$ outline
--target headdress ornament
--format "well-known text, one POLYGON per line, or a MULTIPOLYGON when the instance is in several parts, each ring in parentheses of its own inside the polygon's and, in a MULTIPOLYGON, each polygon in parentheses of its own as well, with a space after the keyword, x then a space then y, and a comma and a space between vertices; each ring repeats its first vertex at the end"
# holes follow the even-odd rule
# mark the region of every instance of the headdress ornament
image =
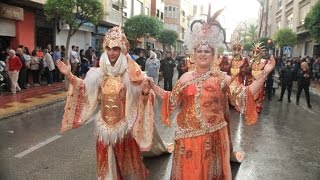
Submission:
POLYGON ((239 40, 238 38, 236 39, 232 42, 232 50, 234 51, 241 52, 243 49, 243 45, 241 44, 241 40, 239 40))
POLYGON ((189 49, 194 49, 198 47, 199 45, 204 48, 208 46, 212 47, 210 48, 215 48, 220 45, 225 44, 226 35, 225 31, 221 25, 216 19, 221 13, 224 10, 222 9, 218 11, 217 11, 211 18, 209 14, 206 22, 202 20, 196 20, 192 22, 190 28, 190 32, 186 34, 188 35, 186 38, 186 43, 189 49))
POLYGON ((257 57, 260 56, 265 49, 265 45, 264 47, 262 42, 257 42, 253 44, 252 53, 253 57, 257 57))
POLYGON ((129 47, 129 43, 121 27, 114 27, 110 29, 105 35, 103 44, 103 48, 106 49, 107 47, 111 48, 118 47, 120 48, 122 53, 127 55, 129 47))

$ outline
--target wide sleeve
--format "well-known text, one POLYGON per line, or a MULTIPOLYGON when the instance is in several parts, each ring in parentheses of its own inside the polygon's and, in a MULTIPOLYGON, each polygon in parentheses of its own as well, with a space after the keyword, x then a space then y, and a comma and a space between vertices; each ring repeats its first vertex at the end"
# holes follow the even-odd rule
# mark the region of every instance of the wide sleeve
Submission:
POLYGON ((235 99, 237 107, 239 107, 241 113, 245 115, 245 120, 246 124, 251 125, 257 122, 258 114, 257 110, 256 112, 256 107, 253 94, 248 86, 245 86, 241 84, 237 81, 233 79, 227 88, 229 92, 228 93, 231 97, 231 98, 235 99))
POLYGON ((179 80, 177 82, 172 91, 165 91, 163 90, 162 106, 161 111, 161 115, 163 124, 170 126, 170 116, 173 111, 177 108, 180 103, 181 99, 181 95, 182 85, 179 80))
POLYGON ((83 80, 74 76, 70 80, 69 88, 68 90, 66 104, 64 109, 64 113, 62 122, 61 133, 71 129, 76 128, 83 124, 92 116, 95 111, 98 104, 99 90, 101 78, 98 72, 94 72, 97 70, 90 70, 87 75, 86 79, 83 80))

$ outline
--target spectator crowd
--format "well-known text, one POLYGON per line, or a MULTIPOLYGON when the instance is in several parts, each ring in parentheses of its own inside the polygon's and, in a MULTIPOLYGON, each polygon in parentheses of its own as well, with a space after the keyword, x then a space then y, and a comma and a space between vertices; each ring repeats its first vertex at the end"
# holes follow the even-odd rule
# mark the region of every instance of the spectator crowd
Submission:
POLYGON ((20 91, 28 88, 33 86, 36 87, 44 85, 50 86, 54 83, 64 81, 64 78, 55 64, 57 60, 68 61, 70 62, 72 68, 72 72, 79 77, 85 76, 90 67, 98 65, 98 59, 93 48, 89 47, 85 52, 82 48, 80 51, 78 46, 73 46, 69 56, 66 56, 66 50, 65 46, 55 46, 54 50, 49 43, 46 48, 37 47, 30 52, 27 46, 19 45, 17 49, 11 49, 1 50, 0 59, 3 63, 0 64, 4 66, 1 74, 3 78, 0 79, 1 88, 0 91, 10 91, 14 94, 20 91))

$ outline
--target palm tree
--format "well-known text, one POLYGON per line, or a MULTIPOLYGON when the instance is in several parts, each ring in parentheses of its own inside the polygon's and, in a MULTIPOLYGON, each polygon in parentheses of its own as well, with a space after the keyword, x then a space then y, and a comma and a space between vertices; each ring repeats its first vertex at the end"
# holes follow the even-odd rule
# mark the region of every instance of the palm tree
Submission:
POLYGON ((250 38, 250 40, 251 42, 255 40, 257 36, 257 32, 258 26, 256 25, 251 25, 253 24, 249 25, 249 27, 248 27, 246 36, 249 36, 250 38))

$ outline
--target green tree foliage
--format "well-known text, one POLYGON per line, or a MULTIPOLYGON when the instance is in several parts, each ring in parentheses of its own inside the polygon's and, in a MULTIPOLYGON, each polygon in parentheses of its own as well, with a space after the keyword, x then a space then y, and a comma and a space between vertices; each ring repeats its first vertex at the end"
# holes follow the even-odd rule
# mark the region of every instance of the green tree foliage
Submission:
POLYGON ((315 40, 315 41, 320 42, 320 1, 318 1, 312 8, 306 16, 304 22, 305 20, 304 27, 309 30, 311 35, 315 40))
POLYGON ((179 35, 178 34, 176 31, 167 29, 163 29, 160 33, 158 39, 163 45, 163 49, 165 49, 165 45, 169 45, 170 46, 175 45, 175 44, 177 41, 179 35))
POLYGON ((46 16, 48 20, 55 20, 57 23, 59 20, 69 25, 69 29, 67 38, 66 47, 67 50, 66 55, 68 55, 68 49, 71 37, 75 34, 82 25, 87 22, 90 22, 94 24, 98 24, 102 19, 105 14, 103 9, 103 5, 101 4, 99 0, 47 0, 44 6, 44 11, 46 16))
POLYGON ((276 32, 275 37, 276 38, 274 38, 276 42, 279 46, 281 48, 285 46, 292 46, 292 47, 296 44, 297 40, 296 34, 290 29, 288 28, 284 28, 286 29, 281 29, 276 32))
POLYGON ((251 42, 255 40, 257 36, 257 29, 258 29, 257 25, 249 25, 249 26, 246 31, 246 38, 247 36, 251 39, 248 40, 251 41, 251 42))
POLYGON ((223 46, 219 46, 218 49, 218 53, 221 54, 225 51, 225 47, 223 46))
POLYGON ((158 37, 160 33, 163 28, 163 25, 157 18, 144 15, 136 15, 138 16, 134 16, 127 20, 124 25, 124 31, 126 35, 127 38, 131 40, 135 40, 136 38, 150 36, 156 38, 158 37))
POLYGON ((250 52, 252 49, 252 43, 245 43, 243 46, 243 50, 247 52, 250 52))

